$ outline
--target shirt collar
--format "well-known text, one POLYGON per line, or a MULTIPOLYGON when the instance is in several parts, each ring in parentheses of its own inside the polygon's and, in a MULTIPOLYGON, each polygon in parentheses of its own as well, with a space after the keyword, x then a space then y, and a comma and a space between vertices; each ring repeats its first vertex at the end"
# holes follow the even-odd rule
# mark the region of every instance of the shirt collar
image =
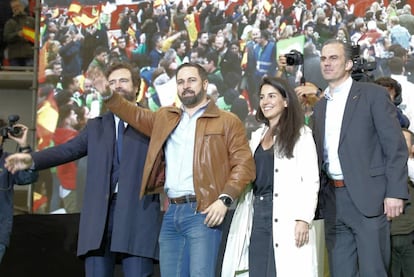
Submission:
POLYGON ((336 94, 340 93, 344 91, 349 91, 350 87, 352 86, 352 78, 349 76, 347 80, 338 86, 331 92, 329 86, 325 89, 324 96, 325 94, 325 99, 328 100, 328 101, 333 99, 334 94, 336 94), (348 87, 349 89, 347 89, 348 87))
MULTIPOLYGON (((208 104, 209 106, 210 100, 208 100, 204 105, 200 106, 200 107, 194 114, 194 115, 200 113, 200 112, 204 112, 207 108, 208 104)), ((187 113, 186 112, 185 108, 183 104, 182 103, 180 109, 181 109, 183 113, 187 113)))

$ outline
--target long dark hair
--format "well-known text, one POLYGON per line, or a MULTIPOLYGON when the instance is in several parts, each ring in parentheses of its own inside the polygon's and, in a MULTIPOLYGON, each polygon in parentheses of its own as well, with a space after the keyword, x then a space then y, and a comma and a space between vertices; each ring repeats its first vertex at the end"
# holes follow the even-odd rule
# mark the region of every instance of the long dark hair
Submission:
MULTIPOLYGON (((259 95, 263 85, 269 85, 278 90, 288 103, 287 107, 283 111, 277 124, 271 131, 274 136, 276 136, 275 145, 275 149, 278 155, 282 157, 293 158, 293 149, 300 135, 300 130, 304 124, 304 114, 296 94, 292 88, 289 85, 285 79, 276 77, 264 77, 260 86, 259 95)), ((264 123, 268 126, 270 125, 269 120, 264 115, 259 104, 256 115, 256 121, 264 123)))

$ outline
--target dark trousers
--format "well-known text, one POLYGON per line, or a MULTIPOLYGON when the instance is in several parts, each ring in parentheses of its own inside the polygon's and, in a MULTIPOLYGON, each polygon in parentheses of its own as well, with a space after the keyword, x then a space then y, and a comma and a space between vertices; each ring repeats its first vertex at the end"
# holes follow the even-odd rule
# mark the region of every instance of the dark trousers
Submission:
POLYGON ((118 259, 121 260, 124 277, 150 277, 153 273, 153 260, 149 258, 135 256, 127 254, 112 252, 110 250, 112 229, 113 225, 113 216, 116 204, 116 197, 114 197, 111 202, 110 211, 109 209, 107 224, 107 228, 105 232, 105 237, 100 250, 89 252, 85 260, 85 269, 86 277, 111 277, 114 275, 115 265, 118 259))
POLYGON ((391 244, 392 250, 391 248, 392 253, 391 260, 391 277, 407 277, 414 276, 414 231, 410 234, 404 235, 395 235, 391 236, 391 244))
POLYGON ((348 192, 347 187, 335 188, 329 185, 325 193, 326 204, 325 209, 325 235, 328 252, 330 271, 332 277, 387 277, 387 273, 390 259, 390 225, 384 214, 374 217, 367 217, 362 214, 354 204, 348 192))
POLYGON ((272 192, 262 196, 255 196, 254 203, 254 210, 252 230, 249 249, 249 276, 256 277, 254 276, 267 277, 276 277, 275 259, 273 245, 272 219, 273 209, 272 199, 273 197, 272 192))

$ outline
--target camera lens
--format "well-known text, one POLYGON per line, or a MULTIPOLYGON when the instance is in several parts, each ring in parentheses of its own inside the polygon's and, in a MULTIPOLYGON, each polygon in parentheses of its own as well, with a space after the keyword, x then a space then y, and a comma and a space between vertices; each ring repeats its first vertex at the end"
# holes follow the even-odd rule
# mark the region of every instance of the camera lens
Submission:
POLYGON ((10 134, 15 137, 21 137, 23 135, 23 131, 21 127, 13 126, 15 127, 11 127, 10 130, 10 134))

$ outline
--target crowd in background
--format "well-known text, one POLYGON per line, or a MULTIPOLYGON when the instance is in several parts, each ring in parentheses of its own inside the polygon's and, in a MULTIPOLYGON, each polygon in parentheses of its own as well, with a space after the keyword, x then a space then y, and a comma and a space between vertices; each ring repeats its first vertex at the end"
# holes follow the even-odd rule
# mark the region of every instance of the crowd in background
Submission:
MULTIPOLYGON (((129 61, 140 72, 143 84, 136 100, 153 111, 164 105, 181 105, 175 94, 176 88, 174 77, 176 67, 185 62, 195 62, 203 66, 208 72, 209 85, 208 92, 220 108, 234 112, 245 122, 248 132, 255 128, 252 118, 258 103, 257 93, 260 80, 265 76, 274 76, 280 66, 278 62, 279 56, 285 54, 277 47, 281 41, 302 36, 304 43, 297 50, 303 54, 303 64, 285 67, 284 74, 293 86, 299 86, 304 79, 322 90, 327 86, 319 72, 319 57, 322 44, 328 39, 333 38, 359 45, 359 51, 355 55, 355 78, 366 78, 372 81, 381 77, 391 77, 399 82, 402 88, 402 102, 399 107, 413 123, 414 113, 408 92, 414 85, 413 67, 414 67, 413 53, 414 18, 410 6, 402 1, 392 1, 387 5, 380 1, 374 1, 360 18, 354 14, 354 7, 341 0, 334 3, 315 1, 308 6, 302 1, 297 1, 291 6, 285 8, 281 2, 255 1, 247 1, 230 2, 226 3, 217 1, 142 1, 134 7, 126 6, 116 18, 101 11, 99 21, 87 26, 76 24, 72 21, 69 7, 60 9, 57 15, 54 7, 42 5, 41 15, 40 60, 38 106, 42 108, 42 103, 49 101, 51 91, 60 117, 54 120, 55 127, 53 139, 40 147, 63 143, 76 135, 88 119, 101 115, 104 109, 100 95, 96 92, 88 75, 95 71, 104 71, 107 66, 117 61, 129 61)), ((75 196, 82 198, 80 194, 85 168, 81 160, 52 171, 48 183, 55 189, 48 188, 49 212, 61 207, 60 198, 68 200, 64 207, 69 212, 76 212, 80 208, 75 196)), ((7 37, 4 33, 3 40, 7 42, 7 37)), ((9 23, 5 20, 5 29, 9 23)))

